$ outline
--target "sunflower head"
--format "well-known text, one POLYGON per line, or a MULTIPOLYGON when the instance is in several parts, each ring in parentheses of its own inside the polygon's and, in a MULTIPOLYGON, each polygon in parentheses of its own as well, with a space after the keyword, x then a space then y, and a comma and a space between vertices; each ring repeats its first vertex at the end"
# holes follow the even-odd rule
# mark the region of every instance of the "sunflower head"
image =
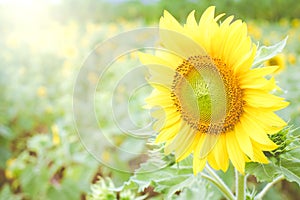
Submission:
POLYGON ((181 161, 192 153, 193 157, 193 168, 195 174, 202 170, 207 162, 213 169, 226 171, 230 160, 238 171, 244 172, 245 162, 251 161, 263 163, 269 162, 262 151, 272 151, 278 146, 268 138, 268 134, 274 134, 283 128, 287 124, 273 112, 289 105, 285 100, 270 93, 277 87, 274 78, 265 79, 265 76, 271 74, 278 69, 277 65, 252 69, 252 65, 257 50, 247 33, 247 24, 239 20, 234 20, 232 15, 220 21, 224 14, 215 16, 215 7, 209 7, 203 14, 198 22, 194 19, 194 11, 190 13, 184 25, 179 24, 166 10, 160 20, 160 43, 162 48, 156 50, 154 55, 143 53, 139 55, 141 62, 147 66, 151 75, 147 81, 155 88, 152 93, 146 100, 148 107, 154 110, 152 114, 156 121, 152 127, 157 133, 156 142, 165 144, 165 154, 175 153, 176 161, 181 161))
POLYGON ((276 74, 277 74, 283 71, 286 67, 285 61, 285 57, 284 54, 279 54, 270 59, 265 62, 265 65, 268 66, 278 66, 278 69, 273 73, 276 74))

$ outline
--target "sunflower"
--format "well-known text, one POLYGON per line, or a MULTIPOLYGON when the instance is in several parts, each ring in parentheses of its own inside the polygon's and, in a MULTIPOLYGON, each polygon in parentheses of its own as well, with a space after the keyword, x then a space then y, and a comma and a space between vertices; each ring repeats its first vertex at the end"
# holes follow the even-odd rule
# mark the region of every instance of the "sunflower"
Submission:
POLYGON ((140 61, 149 69, 150 76, 147 80, 154 88, 150 96, 146 98, 147 108, 152 109, 152 115, 156 120, 152 128, 159 133, 156 138, 156 142, 165 144, 164 150, 167 155, 174 152, 177 163, 193 153, 193 170, 195 174, 202 171, 207 162, 213 169, 227 171, 229 164, 229 160, 240 173, 244 173, 245 163, 250 161, 264 163, 269 163, 263 151, 275 150, 278 146, 269 139, 268 134, 274 134, 283 128, 287 124, 273 112, 289 105, 283 98, 275 96, 270 92, 277 88, 274 78, 266 79, 266 75, 272 74, 279 67, 273 66, 251 69, 257 49, 247 34, 247 25, 240 20, 233 21, 234 17, 230 16, 219 24, 219 20, 226 14, 221 14, 215 17, 215 7, 209 7, 202 15, 199 22, 195 20, 194 11, 190 13, 184 26, 180 25, 173 16, 166 11, 159 24, 161 49, 156 49, 154 55, 149 53, 139 53, 140 61))
POLYGON ((286 68, 285 61, 285 56, 283 54, 279 54, 270 59, 265 62, 265 65, 268 66, 278 66, 278 69, 273 73, 276 74, 277 74, 281 72, 286 68))

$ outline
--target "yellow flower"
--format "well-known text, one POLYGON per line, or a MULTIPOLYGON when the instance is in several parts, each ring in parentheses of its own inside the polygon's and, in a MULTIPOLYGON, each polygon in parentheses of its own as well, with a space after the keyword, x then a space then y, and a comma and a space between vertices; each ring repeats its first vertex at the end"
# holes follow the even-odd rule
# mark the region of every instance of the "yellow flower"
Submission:
POLYGON ((292 27, 294 28, 298 28, 300 25, 300 19, 296 18, 294 18, 291 22, 292 27))
POLYGON ((273 74, 277 74, 281 72, 285 69, 286 65, 285 64, 285 58, 283 54, 279 54, 275 56, 267 61, 266 61, 265 65, 268 66, 278 66, 278 69, 273 72, 273 74))
POLYGON ((88 35, 94 34, 95 33, 101 30, 101 26, 98 24, 93 23, 89 22, 88 22, 86 26, 86 31, 88 35))
POLYGON ((5 175, 7 179, 12 179, 14 177, 12 171, 8 170, 10 169, 5 169, 5 175))
POLYGON ((60 137, 59 130, 57 126, 58 125, 53 125, 51 126, 52 136, 52 141, 54 145, 56 145, 60 144, 60 137))
POLYGON ((53 108, 51 106, 47 106, 45 109, 46 113, 48 114, 52 114, 53 112, 53 108))
POLYGON ((67 46, 67 45, 63 47, 62 50, 62 55, 67 58, 71 58, 71 59, 76 57, 78 55, 78 51, 76 47, 74 46, 67 46))
POLYGON ((260 39, 262 34, 261 31, 258 26, 254 25, 256 24, 252 22, 253 23, 248 24, 248 26, 247 26, 249 34, 250 34, 256 39, 260 39))
POLYGON ((288 60, 291 65, 295 65, 297 61, 297 60, 296 56, 292 53, 291 53, 289 54, 288 55, 288 60))
POLYGON ((6 163, 7 168, 5 170, 5 174, 6 178, 11 179, 15 176, 14 175, 11 169, 11 165, 12 167, 15 162, 15 159, 10 158, 10 159, 7 160, 6 163))
POLYGON ((47 95, 47 91, 46 87, 42 86, 40 86, 37 90, 37 95, 40 97, 45 97, 47 95))
POLYGON ((160 41, 165 50, 157 49, 154 55, 143 53, 139 55, 141 62, 148 67, 151 76, 147 80, 154 88, 153 92, 146 100, 148 108, 153 110, 152 116, 157 119, 153 126, 154 131, 159 132, 155 142, 165 142, 165 154, 175 152, 177 163, 193 153, 193 169, 195 174, 202 170, 207 162, 213 169, 227 171, 230 160, 239 172, 244 173, 245 162, 251 161, 263 163, 269 163, 263 151, 274 150, 278 146, 269 139, 268 134, 276 133, 287 124, 273 112, 283 108, 289 104, 282 98, 269 94, 276 86, 274 78, 268 79, 263 77, 276 71, 278 67, 266 67, 251 69, 257 49, 247 34, 247 25, 240 20, 233 20, 233 15, 227 18, 221 23, 217 22, 224 14, 214 17, 216 7, 209 7, 203 14, 199 22, 195 20, 194 11, 190 13, 184 26, 180 25, 173 16, 166 11, 160 21, 160 41))
POLYGON ((283 27, 285 27, 289 25, 289 20, 286 18, 281 18, 279 21, 279 25, 283 27))
POLYGON ((111 155, 108 149, 105 149, 102 153, 101 158, 102 156, 103 161, 107 163, 111 160, 111 155))

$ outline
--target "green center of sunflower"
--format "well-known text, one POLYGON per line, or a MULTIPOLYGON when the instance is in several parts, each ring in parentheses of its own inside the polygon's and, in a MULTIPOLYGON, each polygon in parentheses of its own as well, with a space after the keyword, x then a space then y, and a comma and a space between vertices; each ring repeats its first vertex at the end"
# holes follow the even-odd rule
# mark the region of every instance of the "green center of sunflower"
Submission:
POLYGON ((191 56, 180 65, 177 67, 175 76, 172 85, 172 98, 176 107, 178 112, 180 112, 183 119, 194 129, 203 133, 220 134, 232 130, 239 119, 243 111, 243 105, 242 92, 234 75, 232 70, 227 67, 220 59, 215 59, 208 56, 191 56))

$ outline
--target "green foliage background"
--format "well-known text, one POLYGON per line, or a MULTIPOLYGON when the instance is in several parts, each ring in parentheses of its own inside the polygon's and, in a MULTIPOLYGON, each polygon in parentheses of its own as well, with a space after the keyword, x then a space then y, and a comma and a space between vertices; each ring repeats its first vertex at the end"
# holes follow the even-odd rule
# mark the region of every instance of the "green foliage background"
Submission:
MULTIPOLYGON (((65 0, 54 2, 44 0, 26 4, 19 1, 12 3, 0 3, 0 154, 0 199, 86 199, 92 184, 97 182, 98 177, 111 177, 115 191, 107 190, 112 199, 122 196, 129 199, 141 198, 156 199, 170 198, 177 191, 183 191, 175 199, 195 199, 200 193, 209 198, 220 199, 220 193, 212 186, 205 184, 199 179, 190 177, 189 159, 181 164, 185 169, 178 172, 178 166, 171 164, 168 169, 145 176, 135 175, 117 172, 102 165, 93 158, 80 143, 74 124, 72 110, 72 97, 74 82, 83 61, 95 45, 123 31, 157 24, 165 8, 183 23, 189 11, 195 10, 198 18, 209 5, 216 5, 217 13, 233 14, 248 23, 249 33, 254 40, 270 46, 288 36, 287 45, 282 54, 283 60, 282 72, 276 75, 282 90, 280 95, 286 97, 291 104, 288 108, 278 113, 295 128, 300 126, 300 85, 299 81, 300 31, 300 4, 293 0, 265 0, 261 1, 231 0, 220 1, 198 0, 123 1, 65 0), (121 195, 119 186, 127 181, 126 192, 121 195), (204 184, 206 188, 199 191, 194 188, 204 184), (151 178, 164 175, 164 179, 156 179, 154 183, 151 178), (214 191, 213 197, 209 194, 205 191, 214 191), (174 174, 178 175, 176 181, 172 178, 174 174), (143 196, 146 192, 148 197, 143 196), (133 184, 139 182, 138 186, 133 184)), ((277 185, 267 194, 266 199, 296 199, 300 196, 299 187, 300 174, 298 165, 288 179, 298 183, 285 181, 277 185)), ((109 162, 117 164, 128 170, 139 167, 131 163, 142 161, 141 156, 124 158, 120 155, 114 154, 116 147, 112 145, 101 156, 109 162)), ((264 184, 257 181, 270 181, 264 173, 266 166, 252 166, 257 179, 250 177, 249 184, 261 188, 264 184)), ((128 141, 121 132, 111 129, 113 141, 121 146, 130 145, 132 141, 128 141)), ((102 109, 98 109, 99 116, 108 120, 98 122, 109 131, 111 127, 109 118, 102 109)), ((233 173, 231 168, 227 174, 219 173, 229 185, 233 185, 233 173)), ((299 162, 299 150, 295 149, 280 159, 294 158, 299 162)), ((125 60, 116 63, 117 67, 125 68, 132 64, 125 60)), ((274 174, 278 173, 278 166, 267 166, 274 174)), ((135 149, 138 153, 145 149, 144 145, 136 145, 135 149)), ((140 171, 155 164, 148 162, 141 166, 140 171)), ((86 80, 92 82, 98 81, 92 73, 86 80)), ((137 113, 143 112, 142 106, 137 106, 132 109, 137 113)), ((133 105, 141 105, 142 99, 133 99, 133 105)), ((285 166, 288 170, 293 163, 286 162, 285 166)), ((293 137, 299 135, 299 130, 294 130, 293 137)), ((134 62, 139 63, 133 54, 134 62)))

